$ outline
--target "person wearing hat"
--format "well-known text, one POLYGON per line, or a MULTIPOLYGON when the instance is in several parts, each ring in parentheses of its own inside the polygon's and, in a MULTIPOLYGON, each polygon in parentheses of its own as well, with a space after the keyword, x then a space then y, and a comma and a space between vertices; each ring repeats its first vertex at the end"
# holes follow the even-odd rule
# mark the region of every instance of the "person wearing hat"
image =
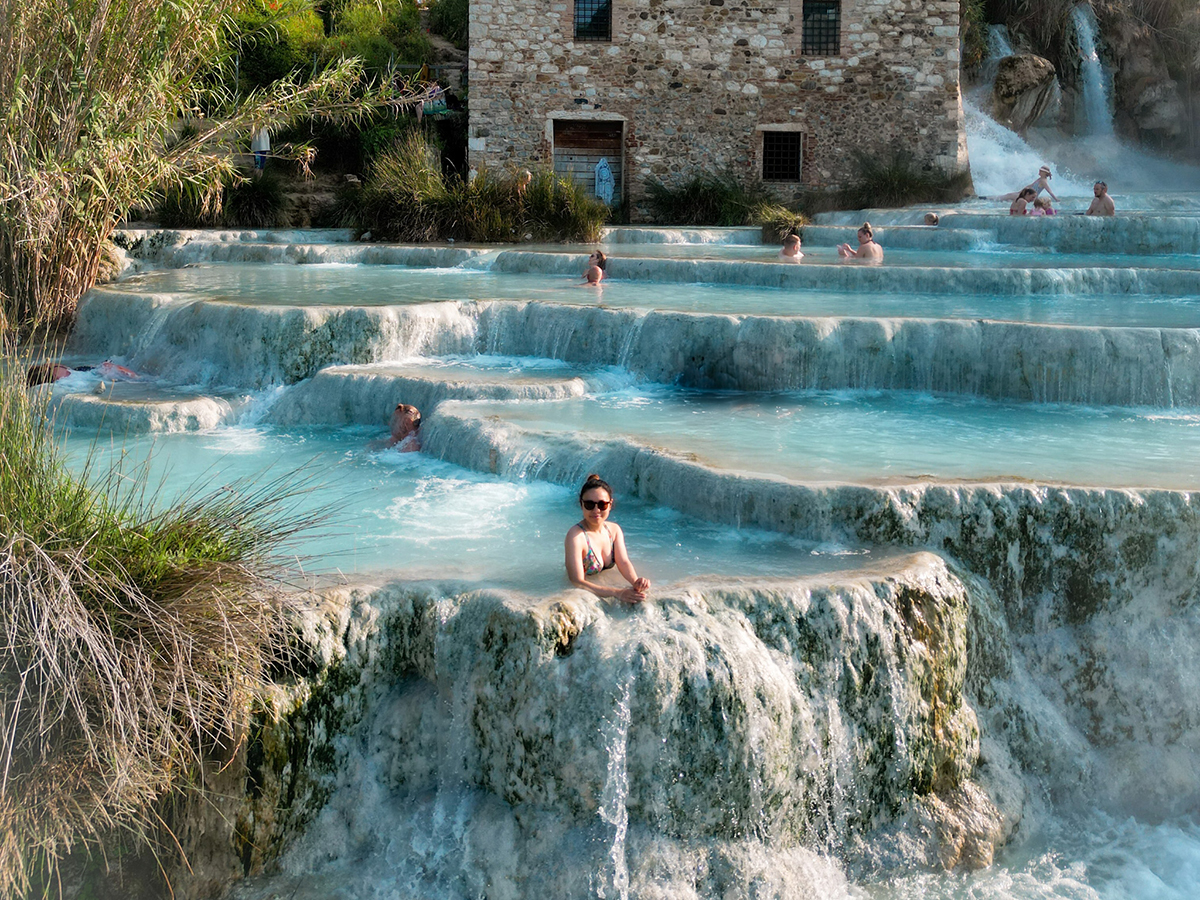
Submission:
POLYGON ((1052 176, 1049 166, 1044 165, 1039 168, 1038 178, 1020 191, 1000 197, 1003 200, 1015 200, 1020 197, 1028 190, 1033 190, 1035 198, 1044 191, 1057 203, 1060 199, 1051 191, 1049 184, 1049 180, 1052 176))

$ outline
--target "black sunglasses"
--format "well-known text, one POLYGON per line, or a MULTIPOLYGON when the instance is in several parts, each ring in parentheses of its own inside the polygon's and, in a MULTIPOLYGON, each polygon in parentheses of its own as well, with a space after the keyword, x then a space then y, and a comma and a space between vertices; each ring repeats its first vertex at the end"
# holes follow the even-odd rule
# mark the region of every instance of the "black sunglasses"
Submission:
POLYGON ((607 510, 610 506, 612 501, 608 500, 582 500, 581 503, 585 510, 599 509, 601 511, 607 510))

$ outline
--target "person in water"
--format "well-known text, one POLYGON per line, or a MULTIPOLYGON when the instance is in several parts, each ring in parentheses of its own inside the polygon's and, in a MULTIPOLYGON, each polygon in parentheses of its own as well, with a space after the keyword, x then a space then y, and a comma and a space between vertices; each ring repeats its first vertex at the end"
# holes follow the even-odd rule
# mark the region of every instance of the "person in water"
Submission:
POLYGON ((938 226, 940 219, 937 213, 929 212, 924 215, 924 224, 927 226, 938 226))
POLYGON ((398 402, 393 412, 390 421, 390 437, 387 442, 386 447, 394 447, 400 452, 414 452, 421 450, 421 443, 419 431, 422 419, 420 411, 414 406, 398 402))
POLYGON ((584 273, 582 285, 589 286, 598 286, 603 280, 606 273, 607 264, 608 260, 605 254, 599 250, 595 250, 588 256, 588 266, 584 273))
POLYGON ((1009 216, 1022 216, 1028 214, 1028 206, 1036 199, 1036 193, 1033 188, 1027 187, 1022 190, 1010 206, 1009 216))
POLYGON ((141 377, 133 371, 110 360, 106 360, 97 366, 81 366, 73 368, 54 363, 43 363, 30 366, 26 374, 27 387, 32 387, 36 385, 55 382, 78 372, 88 372, 101 379, 113 381, 136 381, 141 377))
POLYGON ((856 249, 852 248, 848 242, 837 246, 839 257, 846 259, 855 259, 873 261, 883 261, 883 248, 874 241, 873 229, 869 222, 865 222, 857 231, 857 239, 860 246, 856 249))
POLYGON ((1047 193, 1052 200, 1058 202, 1059 198, 1050 190, 1049 180, 1052 176, 1049 166, 1044 165, 1040 167, 1037 179, 1018 192, 1001 196, 999 199, 1012 201, 1023 195, 1025 191, 1033 190, 1035 198, 1043 192, 1047 193))
POLYGON ((588 476, 580 491, 579 498, 583 519, 568 530, 565 540, 565 559, 567 575, 573 585, 603 598, 614 598, 630 604, 640 603, 646 599, 651 583, 645 578, 639 577, 627 553, 623 532, 618 524, 608 521, 613 501, 612 488, 595 473, 588 476), (591 579, 614 567, 628 583, 629 587, 610 587, 591 579))
POLYGON ((1108 194, 1107 184, 1102 181, 1097 181, 1094 186, 1094 198, 1086 212, 1090 216, 1115 216, 1115 203, 1108 194))
POLYGON ((780 259, 784 261, 800 261, 804 255, 801 251, 801 239, 799 235, 794 233, 790 233, 784 238, 781 250, 779 252, 780 259))

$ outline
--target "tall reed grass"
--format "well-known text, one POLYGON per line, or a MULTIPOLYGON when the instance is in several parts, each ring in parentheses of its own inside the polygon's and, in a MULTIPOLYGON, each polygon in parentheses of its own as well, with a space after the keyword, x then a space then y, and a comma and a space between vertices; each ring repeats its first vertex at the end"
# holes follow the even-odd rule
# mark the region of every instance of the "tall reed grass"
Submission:
POLYGON ((126 210, 151 207, 164 190, 199 188, 205 208, 218 200, 221 180, 235 178, 235 164, 252 131, 263 124, 274 130, 302 117, 361 117, 380 107, 408 107, 425 99, 426 90, 391 78, 369 85, 357 60, 341 60, 310 79, 311 72, 294 72, 267 87, 239 96, 223 85, 236 83, 223 75, 234 65, 228 35, 241 0, 0 0, 0 328, 27 332, 70 325, 78 298, 95 282, 101 248, 126 210))
POLYGON ((518 179, 481 171, 473 182, 443 177, 439 151, 424 133, 412 128, 391 149, 376 156, 363 187, 348 213, 360 231, 369 232, 375 240, 419 242, 450 239, 483 242, 530 240, 595 242, 609 215, 609 207, 588 195, 580 185, 540 168, 525 189, 518 188, 518 179))
POLYGON ((102 856, 106 846, 154 843, 163 838, 161 808, 164 799, 190 784, 206 754, 237 739, 249 698, 265 684, 265 669, 274 664, 289 601, 272 576, 271 551, 307 523, 290 515, 297 484, 287 477, 256 486, 236 485, 208 494, 194 490, 161 509, 143 472, 69 474, 38 392, 31 398, 16 360, 7 355, 0 360, 0 896, 22 896, 51 884, 58 861, 81 850, 102 856))

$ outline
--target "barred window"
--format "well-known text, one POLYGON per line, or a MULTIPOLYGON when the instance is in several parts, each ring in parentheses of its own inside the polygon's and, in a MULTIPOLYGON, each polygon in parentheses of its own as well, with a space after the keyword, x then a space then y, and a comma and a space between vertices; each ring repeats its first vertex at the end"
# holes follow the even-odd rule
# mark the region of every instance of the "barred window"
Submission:
POLYGON ((833 56, 840 52, 840 20, 841 4, 840 0, 803 0, 803 20, 802 55, 833 56))
POLYGON ((576 41, 606 42, 612 40, 612 0, 575 0, 574 17, 574 32, 576 41))
POLYGON ((797 182, 801 180, 803 133, 796 131, 764 131, 763 136, 763 161, 762 176, 764 181, 797 182))

